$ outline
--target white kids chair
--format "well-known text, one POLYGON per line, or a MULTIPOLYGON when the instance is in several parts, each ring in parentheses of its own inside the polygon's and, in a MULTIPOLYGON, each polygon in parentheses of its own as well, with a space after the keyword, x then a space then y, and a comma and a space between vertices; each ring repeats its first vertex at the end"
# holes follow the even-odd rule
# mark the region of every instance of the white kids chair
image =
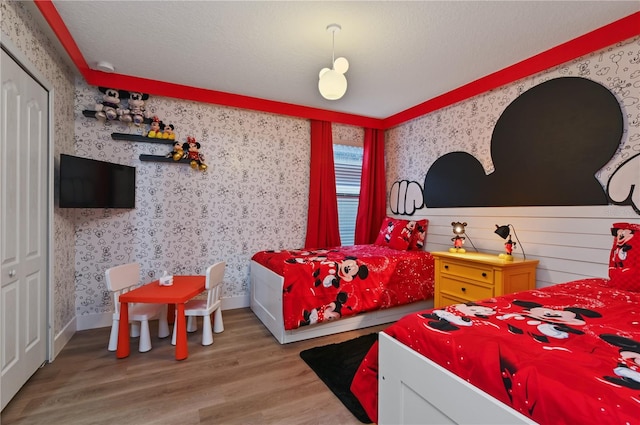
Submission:
MULTIPOLYGON (((221 309, 221 301, 223 281, 226 264, 225 262, 219 262, 208 267, 206 273, 205 290, 207 294, 207 299, 193 299, 185 303, 185 315, 188 319, 187 324, 187 332, 195 332, 197 328, 196 316, 203 316, 203 326, 202 345, 211 345, 213 342, 213 337, 211 321, 211 315, 215 310, 213 330, 216 334, 224 331, 221 309)), ((176 327, 174 324, 172 339, 172 344, 175 345, 176 341, 176 327)))
MULTIPOLYGON (((158 332, 158 336, 162 338, 166 337, 170 334, 167 320, 167 304, 137 303, 130 303, 128 307, 129 316, 129 320, 132 324, 130 336, 135 337, 140 337, 139 344, 139 352, 147 352, 152 348, 151 344, 148 320, 159 319, 158 332)), ((120 304, 119 299, 120 295, 125 293, 138 286, 140 279, 140 265, 137 263, 129 263, 107 269, 105 273, 106 277, 106 283, 108 290, 112 292, 114 304, 114 310, 108 350, 113 351, 117 350, 118 333, 120 317, 120 304)))

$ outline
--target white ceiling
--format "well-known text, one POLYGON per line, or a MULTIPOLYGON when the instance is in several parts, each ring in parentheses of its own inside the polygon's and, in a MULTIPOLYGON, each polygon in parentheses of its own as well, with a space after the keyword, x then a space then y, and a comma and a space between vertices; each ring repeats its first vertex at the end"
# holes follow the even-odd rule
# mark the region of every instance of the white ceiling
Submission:
POLYGON ((640 10, 640 1, 293 1, 85 1, 53 0, 54 4, 89 66, 95 69, 97 61, 110 61, 120 74, 376 118, 385 118, 596 29, 640 10), (318 71, 331 65, 332 38, 325 26, 337 22, 343 28, 335 37, 335 54, 349 59, 348 90, 342 99, 334 101, 323 100, 317 89, 318 71))

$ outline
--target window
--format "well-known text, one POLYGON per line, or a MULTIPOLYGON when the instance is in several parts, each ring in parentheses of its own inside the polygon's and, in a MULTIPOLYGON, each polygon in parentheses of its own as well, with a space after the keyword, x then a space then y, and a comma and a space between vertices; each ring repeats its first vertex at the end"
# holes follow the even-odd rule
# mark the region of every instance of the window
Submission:
POLYGON ((342 245, 354 245, 355 225, 358 206, 361 179, 363 148, 359 146, 350 146, 338 144, 334 144, 334 161, 336 181, 336 187, 338 207, 339 231, 342 245))

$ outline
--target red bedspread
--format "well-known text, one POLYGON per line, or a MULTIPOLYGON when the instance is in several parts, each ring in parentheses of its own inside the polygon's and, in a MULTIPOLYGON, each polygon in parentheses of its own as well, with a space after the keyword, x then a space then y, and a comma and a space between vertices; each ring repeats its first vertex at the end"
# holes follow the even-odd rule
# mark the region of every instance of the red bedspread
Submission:
MULTIPOLYGON (((640 424, 640 294, 609 288, 605 279, 586 279, 480 301, 470 305, 460 304, 409 315, 389 327, 385 332, 508 405, 541 424, 640 424)), ((374 345, 364 360, 352 383, 352 391, 359 399, 372 420, 377 421, 377 345, 374 345)))
POLYGON ((386 308, 432 298, 434 285, 434 260, 430 253, 423 251, 401 251, 375 245, 354 245, 327 249, 305 250, 262 251, 255 254, 251 259, 284 277, 283 300, 284 325, 287 330, 353 315, 363 312, 386 308))

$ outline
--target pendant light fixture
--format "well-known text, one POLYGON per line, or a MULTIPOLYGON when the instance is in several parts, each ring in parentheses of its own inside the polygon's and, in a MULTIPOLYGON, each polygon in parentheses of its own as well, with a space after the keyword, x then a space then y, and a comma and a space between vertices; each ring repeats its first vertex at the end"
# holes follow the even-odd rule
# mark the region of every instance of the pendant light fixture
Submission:
POLYGON ((326 28, 327 31, 332 33, 332 68, 324 68, 320 71, 318 87, 320 93, 325 99, 332 100, 338 100, 344 95, 347 89, 347 81, 344 75, 347 71, 349 67, 347 59, 343 57, 335 58, 335 34, 341 30, 341 26, 337 24, 329 24, 326 28))

